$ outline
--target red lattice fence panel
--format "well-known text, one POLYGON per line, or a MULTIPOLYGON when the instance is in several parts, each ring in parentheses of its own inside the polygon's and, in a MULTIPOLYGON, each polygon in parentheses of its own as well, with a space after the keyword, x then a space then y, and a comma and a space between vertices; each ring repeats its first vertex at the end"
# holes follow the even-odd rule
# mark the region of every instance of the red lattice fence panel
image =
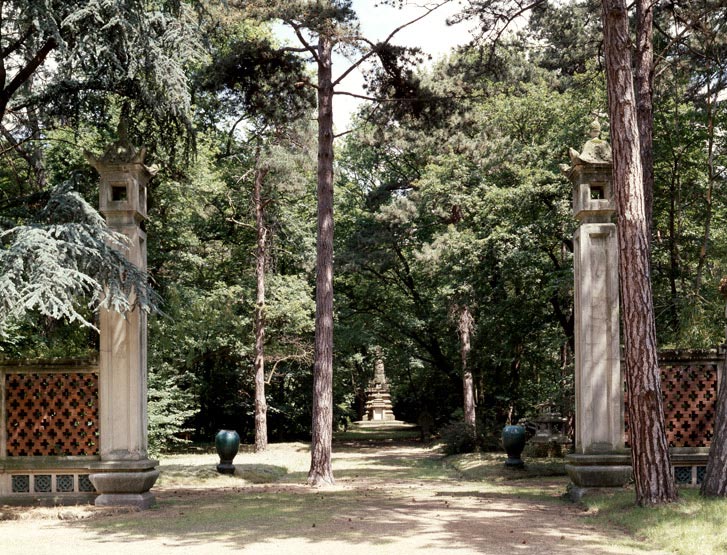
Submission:
MULTIPOLYGON (((666 435, 670 447, 709 447, 712 440, 718 388, 718 369, 719 361, 665 361, 660 362, 662 394, 664 404, 666 435)), ((624 393, 624 417, 626 446, 630 447, 629 437, 628 394, 624 393)))
POLYGON ((98 454, 98 375, 94 373, 9 373, 5 376, 7 451, 7 456, 78 456, 98 454))

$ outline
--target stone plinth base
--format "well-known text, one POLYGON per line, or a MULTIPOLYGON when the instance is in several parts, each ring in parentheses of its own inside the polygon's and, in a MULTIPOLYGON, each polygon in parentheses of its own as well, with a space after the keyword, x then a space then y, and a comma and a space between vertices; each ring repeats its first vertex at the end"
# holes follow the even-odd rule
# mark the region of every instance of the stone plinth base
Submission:
POLYGON ((96 472, 88 476, 99 495, 94 502, 98 506, 131 506, 146 509, 154 504, 154 497, 149 491, 159 477, 159 472, 156 468, 159 462, 147 459, 139 461, 103 461, 96 464, 93 469, 96 472))
POLYGON ((575 489, 594 488, 623 487, 631 480, 632 472, 630 455, 626 453, 609 454, 571 454, 566 457, 568 462, 564 467, 575 489))
MULTIPOLYGON (((593 489, 621 487, 627 484, 631 479, 632 471, 630 454, 627 449, 624 453, 592 454, 574 454, 566 456, 568 463, 564 468, 571 480, 568 491, 568 496, 574 501, 578 501, 589 491, 593 489)), ((695 487, 700 485, 707 462, 709 448, 670 448, 670 455, 672 467, 677 485, 689 487, 695 487)))
POLYGON ((60 506, 72 506, 89 504, 93 504, 96 496, 96 493, 79 493, 67 494, 65 493, 60 495, 56 494, 50 494, 40 495, 29 494, 19 495, 17 494, 5 496, 0 495, 0 505, 25 506, 45 506, 49 507, 60 506))
POLYGON ((94 504, 97 506, 131 507, 135 507, 142 510, 150 508, 155 504, 155 496, 149 492, 146 492, 141 494, 102 494, 97 497, 94 504))
POLYGON ((98 474, 90 474, 90 479, 99 493, 143 493, 148 491, 156 481, 159 475, 158 469, 144 472, 118 472, 98 474))
POLYGON ((614 488, 584 488, 576 486, 572 483, 569 483, 566 490, 565 499, 569 500, 573 503, 580 503, 584 497, 589 497, 603 493, 612 492, 614 488))
POLYGON ((416 425, 396 420, 362 420, 360 421, 356 421, 351 424, 352 428, 376 428, 387 429, 398 428, 407 430, 416 428, 416 425))
POLYGON ((706 466, 708 461, 709 447, 703 447, 701 448, 670 448, 670 455, 672 466, 676 467, 693 466, 706 466))
POLYGON ((565 469, 572 482, 579 487, 621 487, 627 484, 631 478, 632 470, 632 466, 612 466, 608 465, 580 466, 566 465, 565 469))

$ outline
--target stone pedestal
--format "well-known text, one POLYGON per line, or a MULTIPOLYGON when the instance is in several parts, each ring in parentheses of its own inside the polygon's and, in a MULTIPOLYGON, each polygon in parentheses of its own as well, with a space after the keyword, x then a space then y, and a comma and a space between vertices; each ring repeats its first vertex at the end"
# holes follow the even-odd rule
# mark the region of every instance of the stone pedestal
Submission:
POLYGON ((576 453, 568 458, 569 462, 566 469, 576 487, 607 487, 624 485, 631 476, 630 457, 624 448, 623 429, 623 383, 620 366, 619 326, 618 253, 616 226, 610 221, 615 212, 611 175, 612 167, 610 146, 598 137, 601 128, 595 121, 592 127, 592 138, 585 144, 581 153, 571 149, 571 166, 565 170, 574 187, 573 206, 575 218, 581 222, 574 235, 574 248, 576 436, 576 453))
MULTIPOLYGON (((100 495, 96 500, 97 505, 130 505, 146 508, 154 502, 149 490, 158 476, 157 462, 147 458, 147 326, 145 312, 137 309, 125 314, 101 309, 100 316, 99 397, 99 448, 101 460, 89 477, 100 495)), ((141 269, 146 271, 146 236, 141 225, 146 216, 146 185, 155 172, 143 164, 144 151, 138 151, 123 137, 112 145, 101 158, 97 158, 87 153, 87 158, 100 174, 100 190, 99 210, 105 217, 110 228, 123 234, 129 239, 125 256, 141 269)))
POLYGON ((94 473, 89 476, 99 496, 95 499, 95 506, 133 506, 143 509, 151 507, 155 501, 153 494, 149 491, 156 481, 160 472, 156 469, 157 461, 146 459, 136 461, 102 461, 93 465, 91 469, 94 473))
POLYGON ((395 420, 388 385, 380 384, 375 384, 366 389, 367 400, 365 409, 366 413, 366 419, 369 421, 391 421, 395 420))

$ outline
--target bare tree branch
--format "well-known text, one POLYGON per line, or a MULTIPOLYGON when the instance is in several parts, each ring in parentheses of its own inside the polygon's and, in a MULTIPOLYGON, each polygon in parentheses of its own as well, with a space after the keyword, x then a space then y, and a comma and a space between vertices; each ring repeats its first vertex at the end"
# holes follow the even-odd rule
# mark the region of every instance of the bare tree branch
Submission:
POLYGON ((44 62, 51 51, 57 47, 57 43, 54 38, 49 38, 32 58, 27 62, 25 66, 18 71, 10 82, 0 93, 0 117, 4 114, 8 103, 13 94, 23 85, 44 62))
POLYGON ((303 35, 301 30, 301 26, 297 23, 289 19, 283 21, 287 24, 293 29, 297 37, 307 52, 308 51, 312 55, 314 60, 318 63, 319 59, 318 54, 316 48, 307 41, 303 35))
MULTIPOLYGON (((451 0, 443 0, 434 6, 429 8, 421 15, 401 25, 393 30, 380 44, 388 44, 394 36, 407 27, 423 19, 439 8, 451 2, 451 0)), ((372 49, 355 62, 334 81, 332 85, 334 87, 337 85, 365 61, 376 53, 376 49, 378 45, 374 44, 370 41, 361 37, 357 37, 357 39, 368 43, 372 49)))

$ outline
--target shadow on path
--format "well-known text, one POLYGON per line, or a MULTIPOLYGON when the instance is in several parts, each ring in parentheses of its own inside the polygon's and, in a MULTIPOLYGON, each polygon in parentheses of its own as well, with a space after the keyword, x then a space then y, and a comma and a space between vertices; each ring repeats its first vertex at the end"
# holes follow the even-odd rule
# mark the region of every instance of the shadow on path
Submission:
MULTIPOLYGON (((33 554, 104 554, 152 553, 158 555, 183 552, 187 555, 214 553, 321 555, 407 554, 448 555, 517 553, 552 555, 603 555, 652 553, 621 540, 618 544, 583 521, 581 509, 560 501, 565 482, 549 479, 547 484, 518 485, 517 491, 506 485, 460 480, 455 472, 444 465, 440 454, 428 448, 409 444, 388 444, 377 449, 340 446, 333 457, 338 486, 315 490, 304 485, 305 473, 300 471, 286 474, 284 483, 235 485, 222 488, 155 487, 158 506, 150 511, 102 516, 80 521, 55 523, 15 530, 25 545, 33 545, 33 554), (71 551, 63 551, 63 546, 73 546, 71 551)), ((25 553, 11 543, 3 554, 25 553)), ((3 540, 4 523, 0 528, 0 546, 3 540)), ((178 470, 196 472, 195 468, 178 470)), ((269 471, 280 472, 281 466, 269 471)))

